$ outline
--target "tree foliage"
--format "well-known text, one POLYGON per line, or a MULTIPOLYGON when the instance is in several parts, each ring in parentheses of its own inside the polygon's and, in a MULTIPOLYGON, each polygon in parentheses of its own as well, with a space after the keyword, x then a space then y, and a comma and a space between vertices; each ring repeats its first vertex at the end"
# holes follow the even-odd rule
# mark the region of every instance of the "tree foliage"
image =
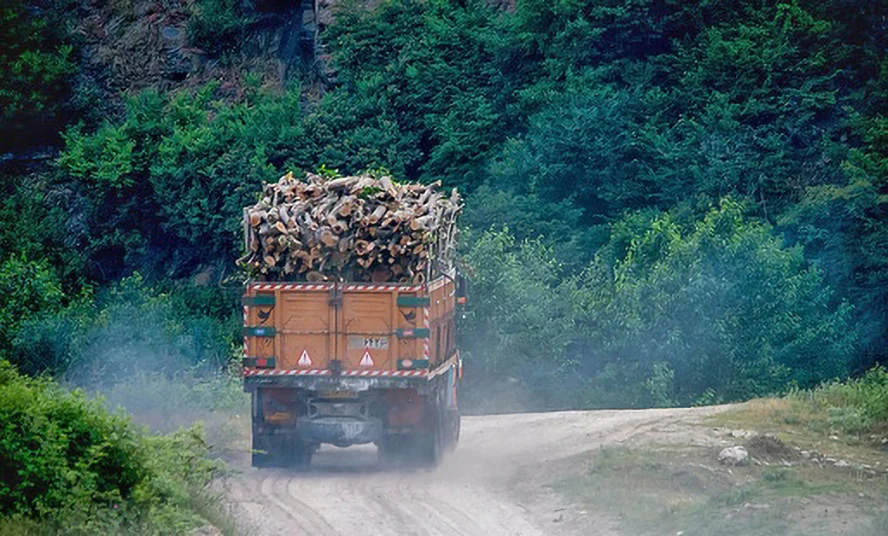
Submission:
POLYGON ((206 458, 207 448, 198 429, 184 430, 169 436, 146 436, 136 429, 124 415, 109 413, 101 400, 89 399, 83 391, 68 391, 46 378, 33 379, 19 374, 5 361, 0 360, 0 511, 2 525, 11 516, 41 520, 47 532, 71 534, 180 534, 206 523, 192 509, 194 498, 202 493, 222 465, 206 458))
MULTIPOLYGON (((239 217, 261 182, 288 170, 328 168, 350 173, 385 167, 404 180, 441 181, 468 194, 463 245, 479 294, 462 336, 483 378, 509 376, 530 386, 547 406, 667 404, 748 397, 794 383, 802 387, 888 360, 884 343, 888 327, 888 217, 885 206, 888 171, 888 63, 884 47, 885 3, 847 0, 690 2, 685 0, 524 0, 501 8, 479 0, 386 0, 380 3, 342 2, 321 35, 326 73, 313 73, 282 91, 262 88, 260 77, 245 73, 242 91, 221 91, 216 83, 167 94, 156 88, 130 96, 123 114, 66 128, 58 158, 33 181, 10 180, 0 207, 0 246, 11 267, 41 270, 67 297, 33 302, 42 313, 10 328, 19 362, 60 371, 92 352, 86 333, 105 332, 103 289, 138 271, 148 279, 144 293, 187 288, 180 281, 209 266, 226 267, 241 253, 239 217), (66 340, 57 363, 40 360, 26 348, 51 348, 66 340)), ((60 104, 76 58, 52 17, 14 3, 3 9, 5 42, 0 61, 13 75, 0 82, 0 97, 18 120, 27 116, 25 103, 60 104)), ((189 3, 189 39, 218 61, 254 39, 279 2, 203 0, 189 3)), ((156 303, 140 295, 125 315, 167 318, 167 296, 156 303)), ((226 295, 218 291, 205 311, 213 320, 207 334, 228 323, 226 295)), ((204 354, 187 350, 183 363, 204 354)))
POLYGON ((0 304, 0 333, 5 334, 0 340, 0 357, 11 350, 11 341, 13 334, 17 333, 20 327, 32 315, 38 312, 53 312, 61 308, 64 295, 56 274, 45 260, 29 261, 23 256, 10 256, 0 266, 0 295, 4 296, 0 304))
POLYGON ((71 5, 70 0, 51 0, 44 2, 26 2, 19 0, 11 0, 0 6, 0 72, 4 73, 0 79, 0 130, 4 134, 0 140, 0 151, 22 148, 34 143, 56 138, 60 126, 64 124, 71 75, 77 71, 72 45, 64 30, 64 13, 71 5))
POLYGON ((136 274, 94 296, 87 294, 80 296, 63 309, 42 307, 40 313, 22 317, 16 329, 9 329, 10 358, 22 371, 34 374, 44 371, 50 371, 78 385, 111 385, 136 373, 147 372, 172 375, 181 370, 202 367, 206 370, 218 370, 224 367, 232 353, 237 320, 235 313, 236 304, 233 293, 222 293, 215 289, 192 289, 173 286, 166 289, 147 285, 140 275, 136 274))
POLYGON ((650 371, 658 364, 674 372, 672 401, 686 405, 709 390, 721 399, 732 400, 778 391, 788 383, 808 388, 824 380, 846 376, 855 354, 857 338, 848 305, 835 300, 816 268, 808 268, 799 248, 788 248, 763 225, 745 220, 741 206, 728 199, 710 211, 700 220, 684 225, 668 214, 655 218, 635 236, 624 256, 611 265, 591 267, 586 285, 606 291, 605 303, 594 302, 589 309, 597 313, 590 331, 608 333, 613 338, 602 345, 611 348, 615 363, 631 358, 650 371))
POLYGON ((588 404, 626 406, 688 404, 704 400, 730 401, 779 391, 789 384, 807 388, 826 380, 846 376, 855 356, 857 340, 849 305, 837 301, 817 270, 807 266, 800 248, 787 248, 765 225, 746 219, 741 205, 729 199, 690 222, 668 213, 644 218, 630 217, 615 225, 632 228, 628 245, 611 244, 601 250, 616 252, 612 259, 601 253, 580 276, 565 277, 550 251, 537 242, 516 243, 508 232, 486 232, 475 243, 466 259, 476 268, 473 290, 475 306, 464 327, 471 355, 483 363, 484 379, 513 375, 547 395, 546 404, 568 405, 578 392, 586 392, 588 404))
POLYGON ((247 205, 263 180, 271 180, 303 147, 301 113, 295 93, 279 96, 256 92, 245 102, 230 105, 213 99, 213 85, 195 94, 181 93, 169 98, 151 90, 129 101, 126 120, 121 123, 106 123, 93 133, 74 127, 65 135, 66 146, 58 160, 59 167, 83 201, 82 217, 89 221, 81 243, 107 278, 118 276, 137 267, 152 272, 156 267, 183 272, 208 259, 231 259, 238 250, 241 209, 247 205))

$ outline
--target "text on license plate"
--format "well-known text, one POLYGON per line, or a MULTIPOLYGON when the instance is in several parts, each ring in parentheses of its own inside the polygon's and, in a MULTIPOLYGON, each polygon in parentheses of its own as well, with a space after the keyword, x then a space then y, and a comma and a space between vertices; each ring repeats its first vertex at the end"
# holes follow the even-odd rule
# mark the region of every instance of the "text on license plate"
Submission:
POLYGON ((389 349, 389 338, 386 337, 349 336, 349 347, 353 349, 389 349))

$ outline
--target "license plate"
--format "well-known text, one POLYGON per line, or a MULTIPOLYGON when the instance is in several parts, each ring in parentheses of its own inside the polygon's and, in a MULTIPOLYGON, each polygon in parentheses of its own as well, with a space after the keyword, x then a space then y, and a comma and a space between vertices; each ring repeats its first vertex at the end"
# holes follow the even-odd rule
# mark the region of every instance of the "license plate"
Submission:
POLYGON ((340 390, 332 390, 330 391, 320 391, 320 397, 329 399, 334 398, 356 398, 358 393, 354 391, 340 390))
POLYGON ((389 348, 389 337, 375 337, 351 336, 349 339, 349 347, 353 349, 375 349, 380 350, 389 348))

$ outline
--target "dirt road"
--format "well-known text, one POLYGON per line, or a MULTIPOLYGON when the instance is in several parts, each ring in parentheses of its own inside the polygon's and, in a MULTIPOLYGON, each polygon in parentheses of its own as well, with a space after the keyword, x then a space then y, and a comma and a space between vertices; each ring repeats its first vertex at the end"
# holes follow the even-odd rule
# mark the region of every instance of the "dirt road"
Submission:
POLYGON ((243 474, 226 482, 227 493, 244 525, 257 535, 465 535, 618 534, 610 520, 565 503, 548 485, 572 468, 569 458, 604 445, 616 445, 693 434, 691 424, 721 408, 626 411, 567 412, 465 417, 460 445, 436 471, 377 469, 375 447, 324 448, 316 455, 311 472, 299 473, 277 470, 243 468, 243 474))

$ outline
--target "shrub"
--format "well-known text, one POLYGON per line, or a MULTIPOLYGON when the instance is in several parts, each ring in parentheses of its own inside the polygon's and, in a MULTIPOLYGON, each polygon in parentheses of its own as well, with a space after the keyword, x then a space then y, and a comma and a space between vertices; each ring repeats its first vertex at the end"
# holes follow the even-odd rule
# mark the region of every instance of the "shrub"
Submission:
POLYGON ((740 203, 727 199, 698 218, 677 212, 629 215, 613 227, 612 239, 580 277, 565 274, 549 249, 536 242, 516 243, 508 232, 487 231, 470 244, 466 259, 473 269, 472 305, 463 324, 468 360, 478 363, 479 383, 510 376, 522 381, 525 389, 548 406, 600 406, 623 407, 707 403, 741 399, 786 390, 789 384, 809 388, 823 381, 846 376, 858 344, 848 305, 835 299, 817 271, 806 265, 799 249, 788 248, 764 225, 745 217, 740 203))
POLYGON ((61 307, 64 295, 56 275, 46 260, 29 261, 24 255, 11 256, 0 264, 0 326, 0 355, 11 350, 10 342, 22 323, 31 315, 37 312, 53 312, 61 307))
POLYGON ((48 379, 32 379, 19 375, 8 362, 0 361, 0 526, 25 533, 106 534, 181 534, 205 523, 196 512, 207 498, 206 486, 224 465, 207 457, 208 449, 200 429, 182 430, 167 436, 146 436, 134 428, 124 414, 110 414, 101 399, 90 399, 81 391, 68 391, 48 379))
POLYGON ((58 159, 59 167, 89 208, 83 216, 89 230, 84 249, 103 280, 128 275, 135 266, 152 276, 174 277, 191 273, 196 267, 222 260, 227 264, 240 255, 242 208, 251 202, 263 181, 276 178, 278 168, 291 167, 297 157, 306 161, 298 90, 282 95, 254 91, 241 102, 232 104, 214 100, 215 85, 210 85, 195 93, 181 92, 170 98, 149 90, 128 101, 126 119, 120 124, 105 123, 93 133, 76 126, 65 134, 65 147, 58 159))
POLYGON ((229 295, 228 322, 207 315, 208 310, 195 309, 201 300, 180 295, 174 286, 167 292, 149 285, 137 274, 101 292, 95 297, 87 295, 61 310, 37 315, 23 322, 22 327, 13 339, 11 355, 17 365, 32 373, 48 370, 84 385, 111 384, 138 371, 149 371, 168 374, 199 365, 218 370, 227 364, 236 335, 236 309, 233 296, 229 295))
POLYGON ((86 505, 109 506, 131 499, 136 486, 145 479, 146 469, 138 435, 130 428, 126 417, 108 414, 99 401, 89 401, 82 392, 67 392, 48 380, 26 378, 17 374, 4 360, 0 365, 0 459, 2 481, 0 488, 0 513, 42 517, 56 510, 86 505))
POLYGON ((792 398, 812 405, 816 412, 826 412, 829 428, 851 434, 858 434, 874 430, 888 431, 888 370, 879 365, 860 377, 842 382, 836 381, 830 382, 808 391, 800 391, 793 394, 792 398))
MULTIPOLYGON (((584 379, 579 373, 569 351, 577 340, 576 328, 582 315, 581 302, 575 279, 564 279, 560 264, 553 258, 552 251, 538 241, 516 242, 507 229, 502 231, 490 230, 480 235, 470 246, 465 260, 471 267, 471 305, 461 320, 460 335, 465 342, 464 351, 473 373, 467 375, 469 391, 475 391, 476 403, 481 406, 492 382, 507 380, 514 388, 522 390, 526 407, 571 407, 576 405, 577 392, 584 379)), ((487 408, 497 412, 505 408, 487 408)))

